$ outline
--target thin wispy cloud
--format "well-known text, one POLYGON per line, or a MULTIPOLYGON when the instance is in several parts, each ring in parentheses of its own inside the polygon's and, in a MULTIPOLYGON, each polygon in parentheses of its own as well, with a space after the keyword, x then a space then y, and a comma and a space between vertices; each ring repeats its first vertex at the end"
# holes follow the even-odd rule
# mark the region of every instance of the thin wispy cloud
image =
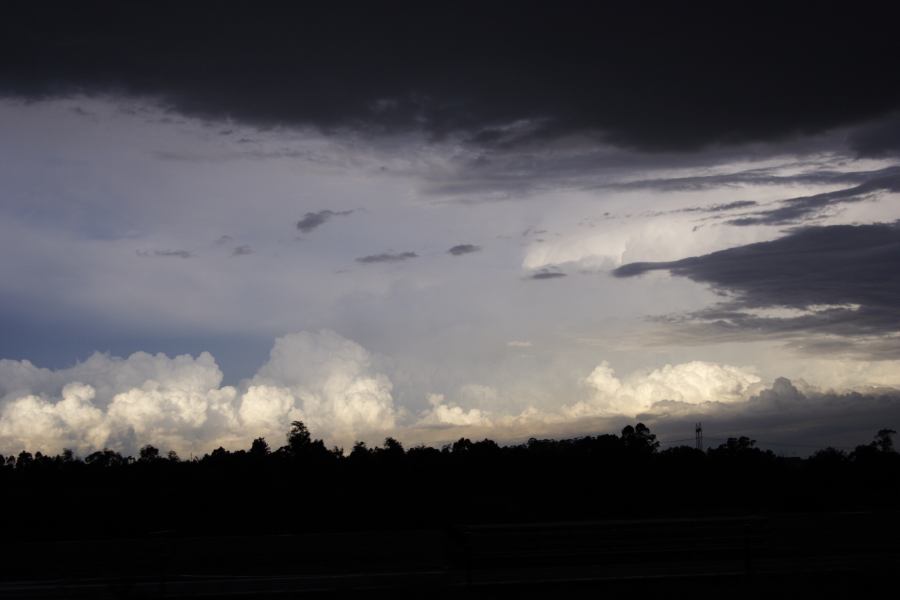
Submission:
POLYGON ((531 274, 528 278, 534 280, 548 280, 562 278, 567 276, 567 274, 561 270, 548 268, 544 269, 541 269, 531 274))
POLYGON ((472 253, 479 252, 481 249, 481 247, 476 245, 470 244, 460 244, 452 247, 448 250, 448 253, 454 256, 459 256, 472 253))
POLYGON ((801 223, 821 215, 828 209, 842 204, 862 202, 887 192, 895 193, 900 192, 900 167, 893 167, 883 171, 861 183, 852 187, 834 191, 783 200, 776 208, 756 212, 746 216, 729 220, 728 224, 740 226, 759 225, 781 225, 801 223))
POLYGON ((507 346, 513 348, 530 348, 534 345, 531 341, 525 340, 511 340, 507 342, 507 346))
POLYGON ((357 263, 365 264, 388 263, 396 263, 416 258, 419 256, 415 252, 409 251, 404 252, 394 253, 388 252, 364 256, 355 259, 357 263))
POLYGON ((181 249, 161 249, 157 250, 136 250, 137 256, 146 257, 178 258, 185 259, 191 258, 195 255, 189 251, 181 249))
POLYGON ((314 212, 307 212, 302 219, 299 220, 296 225, 297 229, 304 233, 309 233, 321 226, 335 217, 343 216, 347 216, 355 212, 354 210, 332 211, 334 210, 327 209, 314 212))

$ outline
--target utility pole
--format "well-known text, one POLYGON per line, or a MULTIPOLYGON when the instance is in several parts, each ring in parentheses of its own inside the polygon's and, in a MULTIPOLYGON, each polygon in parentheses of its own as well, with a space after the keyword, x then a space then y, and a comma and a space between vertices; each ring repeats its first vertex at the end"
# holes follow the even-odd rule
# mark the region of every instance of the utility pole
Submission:
POLYGON ((703 441, 702 424, 698 421, 695 426, 695 447, 699 450, 703 451, 703 441))

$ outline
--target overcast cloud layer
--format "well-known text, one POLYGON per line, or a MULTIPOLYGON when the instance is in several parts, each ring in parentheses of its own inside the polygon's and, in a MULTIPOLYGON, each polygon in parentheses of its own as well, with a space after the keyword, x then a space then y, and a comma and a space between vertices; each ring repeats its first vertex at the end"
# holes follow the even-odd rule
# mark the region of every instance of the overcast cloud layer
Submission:
POLYGON ((332 444, 391 436, 437 444, 465 434, 509 440, 610 430, 642 417, 676 440, 701 418, 720 432, 790 435, 815 443, 865 441, 877 428, 894 427, 900 360, 900 85, 887 66, 898 53, 892 20, 874 8, 849 15, 755 5, 738 14, 681 7, 592 8, 581 4, 505 4, 337 3, 296 12, 241 3, 81 3, 71 6, 12 2, 0 27, 0 356, 0 450, 113 447, 131 451, 144 442, 199 453, 217 445, 244 446, 260 434, 277 444, 292 419, 301 418, 332 444))
MULTIPOLYGON (((31 98, 70 92, 111 92, 158 97, 180 112, 207 118, 231 118, 260 125, 310 124, 330 128, 350 126, 392 131, 423 127, 435 137, 462 131, 478 144, 494 146, 594 131, 622 146, 646 149, 692 149, 714 142, 747 142, 820 131, 873 117, 898 107, 900 87, 881 62, 899 50, 887 8, 857 9, 850 18, 842 12, 759 4, 728 12, 701 4, 675 7, 667 3, 595 6, 579 2, 520 2, 513 11, 503 2, 420 3, 416 2, 335 2, 315 7, 257 6, 250 2, 226 1, 213 3, 156 2, 137 11, 134 3, 88 2, 48 10, 46 5, 15 1, 7 12, 2 31, 2 91, 31 98)), ((858 149, 873 152, 887 146, 870 133, 858 149)))

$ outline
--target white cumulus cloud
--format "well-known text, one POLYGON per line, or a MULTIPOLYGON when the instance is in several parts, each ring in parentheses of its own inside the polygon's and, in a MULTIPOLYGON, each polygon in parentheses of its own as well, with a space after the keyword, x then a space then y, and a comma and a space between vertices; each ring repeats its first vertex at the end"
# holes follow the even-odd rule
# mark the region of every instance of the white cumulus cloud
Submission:
POLYGON ((217 446, 246 447, 254 436, 267 436, 276 447, 294 419, 304 420, 313 432, 331 442, 350 443, 356 436, 393 429, 396 421, 391 382, 386 375, 374 371, 367 350, 331 331, 292 333, 276 340, 269 359, 251 380, 239 387, 222 386, 222 373, 211 354, 171 356, 138 352, 124 359, 98 353, 74 367, 56 370, 39 368, 27 361, 0 360, 0 451, 7 453, 27 449, 55 453, 66 447, 84 453, 107 447, 130 453, 147 443, 184 453, 208 451, 217 446))
POLYGON ((329 437, 346 443, 358 435, 391 429, 395 426, 396 418, 392 394, 392 383, 386 375, 374 372, 370 355, 362 346, 331 331, 321 331, 316 333, 302 332, 287 335, 276 340, 268 361, 252 379, 250 388, 242 399, 241 414, 255 420, 267 414, 270 423, 274 423, 273 412, 285 415, 282 424, 295 417, 304 420, 311 429, 329 437), (277 387, 276 394, 281 400, 264 399, 259 385, 270 391, 277 387), (292 403, 286 402, 287 395, 294 399, 292 403))
POLYGON ((668 400, 692 404, 712 402, 731 403, 745 400, 760 386, 761 378, 746 369, 727 365, 698 361, 669 365, 650 371, 639 371, 623 379, 618 378, 609 364, 605 360, 583 380, 591 393, 588 399, 563 408, 563 413, 572 418, 601 415, 625 415, 632 416, 648 410, 657 402, 668 400))
POLYGON ((0 447, 9 452, 26 448, 53 452, 67 446, 83 452, 108 446, 129 451, 146 442, 185 451, 204 446, 236 426, 233 404, 237 393, 235 388, 221 385, 223 375, 210 353, 202 353, 195 358, 187 355, 173 357, 137 352, 125 359, 98 353, 71 368, 55 370, 37 368, 27 361, 0 360, 0 447))
POLYGON ((474 408, 467 410, 455 404, 447 403, 443 394, 430 394, 428 400, 431 408, 423 412, 419 425, 430 426, 460 426, 465 427, 474 426, 489 427, 492 423, 487 412, 474 408))

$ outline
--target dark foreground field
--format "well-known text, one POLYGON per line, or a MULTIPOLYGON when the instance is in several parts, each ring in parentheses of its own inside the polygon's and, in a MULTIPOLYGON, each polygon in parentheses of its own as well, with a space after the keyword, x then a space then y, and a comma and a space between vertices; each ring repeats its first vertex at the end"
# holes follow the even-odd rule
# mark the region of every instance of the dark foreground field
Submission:
POLYGON ((398 598, 436 597, 511 598, 564 597, 594 597, 599 593, 665 596, 780 597, 803 595, 857 597, 874 593, 880 584, 894 587, 900 565, 900 515, 893 513, 823 513, 813 514, 672 519, 613 520, 575 523, 545 523, 461 526, 444 529, 293 534, 288 535, 180 537, 164 530, 136 538, 85 541, 7 542, 2 545, 0 598, 269 598, 391 595, 398 598))
POLYGON ((188 462, 146 446, 136 460, 105 449, 81 459, 68 452, 57 456, 24 453, 0 463, 0 514, 4 515, 0 550, 0 598, 240 598, 329 597, 386 595, 397 598, 494 598, 595 597, 599 594, 674 597, 862 597, 884 585, 895 588, 900 568, 900 455, 893 449, 893 430, 880 430, 873 441, 848 454, 831 448, 804 459, 785 458, 759 449, 747 438, 730 439, 715 449, 680 447, 660 451, 654 435, 641 424, 623 429, 622 434, 559 440, 531 440, 515 447, 463 439, 442 448, 404 448, 395 439, 374 450, 358 443, 350 454, 327 448, 295 422, 284 446, 272 452, 261 438, 247 451, 218 450, 188 462))

